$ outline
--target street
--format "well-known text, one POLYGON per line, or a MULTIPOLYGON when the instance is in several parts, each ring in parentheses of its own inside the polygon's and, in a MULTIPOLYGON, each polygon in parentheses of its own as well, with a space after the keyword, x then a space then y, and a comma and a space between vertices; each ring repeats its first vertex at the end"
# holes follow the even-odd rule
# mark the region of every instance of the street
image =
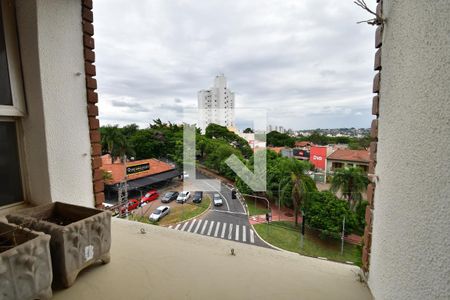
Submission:
MULTIPOLYGON (((222 206, 216 207, 212 205, 210 210, 205 214, 200 217, 168 227, 172 229, 178 230, 224 239, 270 248, 267 244, 262 241, 253 231, 244 208, 240 201, 231 197, 231 188, 222 182, 220 191, 214 191, 220 194, 224 202, 222 206)), ((204 186, 202 187, 195 187, 195 190, 209 191, 204 193, 204 197, 208 194, 212 197, 212 186, 204 186)), ((197 173, 197 179, 213 179, 198 172, 197 173)), ((186 184, 189 185, 188 181, 186 184)))

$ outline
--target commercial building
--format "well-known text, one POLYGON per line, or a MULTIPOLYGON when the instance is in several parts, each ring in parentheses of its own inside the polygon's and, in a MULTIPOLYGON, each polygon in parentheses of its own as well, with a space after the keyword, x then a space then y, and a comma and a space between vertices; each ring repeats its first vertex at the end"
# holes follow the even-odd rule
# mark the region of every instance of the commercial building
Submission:
POLYGON ((234 112, 235 102, 235 94, 227 86, 227 82, 225 76, 222 74, 215 77, 213 88, 198 91, 198 107, 200 111, 200 122, 199 126, 203 133, 207 126, 212 123, 224 126, 231 129, 235 129, 235 116, 234 112))
POLYGON ((156 159, 149 159, 133 161, 122 162, 118 159, 116 162, 112 163, 110 155, 102 155, 102 165, 101 170, 109 174, 108 179, 105 179, 105 192, 107 200, 115 202, 120 185, 120 183, 126 180, 128 191, 140 191, 153 185, 167 182, 181 175, 179 170, 176 169, 175 165, 156 159))

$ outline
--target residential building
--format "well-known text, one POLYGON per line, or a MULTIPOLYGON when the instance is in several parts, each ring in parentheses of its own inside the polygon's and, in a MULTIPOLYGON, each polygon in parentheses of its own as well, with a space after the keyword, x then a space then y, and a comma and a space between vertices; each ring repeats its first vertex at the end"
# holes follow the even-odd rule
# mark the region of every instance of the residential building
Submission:
POLYGON ((235 94, 227 86, 227 81, 225 76, 222 74, 215 77, 213 88, 198 91, 198 107, 200 111, 200 127, 203 132, 209 124, 213 123, 224 126, 231 129, 235 129, 235 116, 234 112, 235 104, 235 94))
POLYGON ((365 150, 338 149, 330 154, 327 158, 327 172, 333 172, 337 169, 350 166, 355 167, 359 167, 363 169, 367 173, 368 171, 370 158, 369 157, 369 151, 365 150))

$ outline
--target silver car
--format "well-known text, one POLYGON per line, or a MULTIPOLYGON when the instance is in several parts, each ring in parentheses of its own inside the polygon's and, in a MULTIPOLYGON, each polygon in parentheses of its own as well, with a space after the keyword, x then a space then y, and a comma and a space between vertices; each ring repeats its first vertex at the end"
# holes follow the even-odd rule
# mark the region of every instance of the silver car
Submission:
POLYGON ((221 206, 223 205, 223 201, 221 196, 219 195, 221 194, 215 193, 214 192, 213 199, 214 206, 221 206))
POLYGON ((149 217, 150 221, 158 221, 168 214, 169 214, 170 208, 169 206, 159 206, 149 217))

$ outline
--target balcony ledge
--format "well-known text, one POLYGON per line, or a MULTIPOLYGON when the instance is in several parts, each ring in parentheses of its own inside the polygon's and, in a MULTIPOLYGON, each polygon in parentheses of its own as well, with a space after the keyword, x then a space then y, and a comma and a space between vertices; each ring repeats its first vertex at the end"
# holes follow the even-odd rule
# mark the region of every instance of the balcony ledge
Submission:
POLYGON ((111 263, 103 266, 93 266, 80 273, 74 285, 68 289, 54 291, 54 299, 162 299, 322 299, 373 299, 366 285, 358 280, 359 267, 316 259, 282 251, 277 251, 249 245, 130 221, 113 218, 112 227, 111 263), (230 256, 230 248, 235 248, 236 256, 230 256), (142 227, 146 234, 140 233, 142 227))

